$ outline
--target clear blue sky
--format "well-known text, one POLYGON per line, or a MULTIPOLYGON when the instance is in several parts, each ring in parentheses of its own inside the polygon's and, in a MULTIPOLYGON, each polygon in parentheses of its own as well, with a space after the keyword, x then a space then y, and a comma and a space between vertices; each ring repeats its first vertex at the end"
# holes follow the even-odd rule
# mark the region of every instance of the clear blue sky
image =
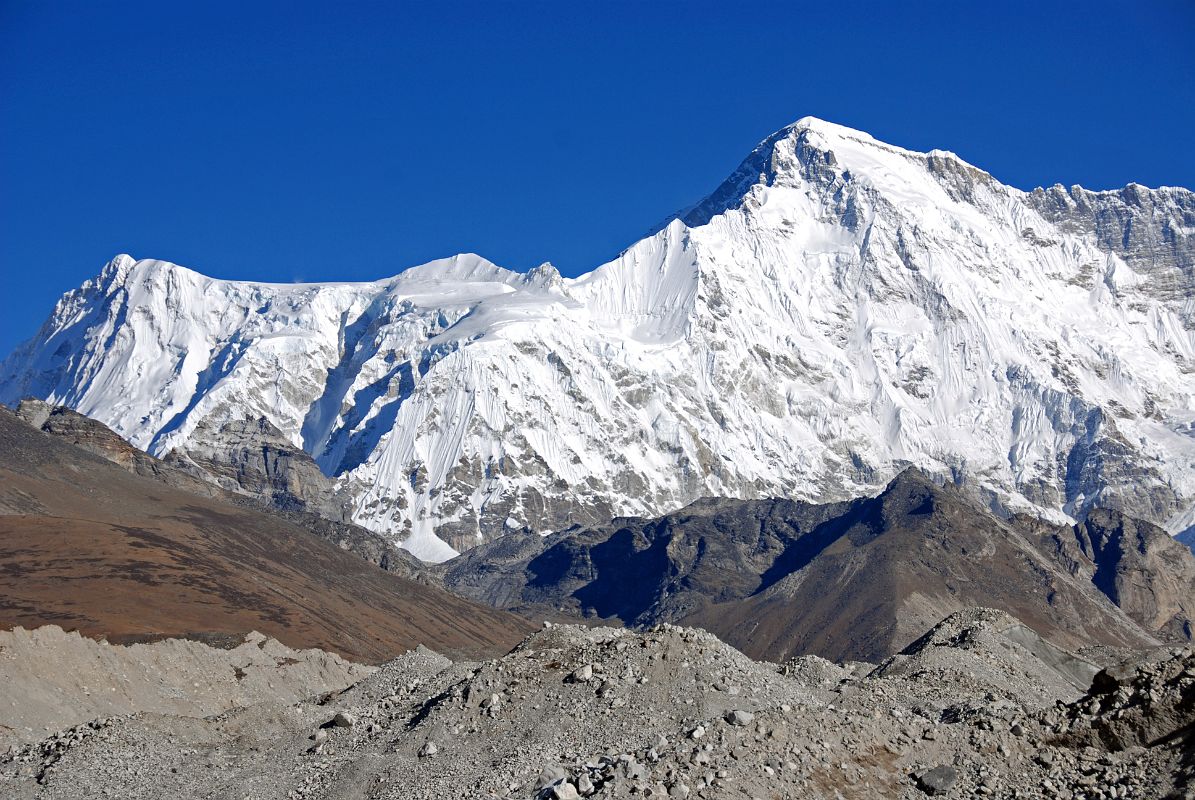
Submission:
POLYGON ((59 2, 0 0, 0 354, 34 333, 59 294, 93 276, 115 252, 172 260, 218 277, 284 281, 374 279, 433 258, 470 250, 517 270, 549 259, 570 275, 608 260, 666 216, 709 192, 767 134, 804 115, 821 116, 906 147, 951 149, 1010 184, 1025 188, 1058 182, 1110 189, 1131 182, 1195 186, 1195 2, 1180 0, 894 3, 569 2, 533 3, 59 2))

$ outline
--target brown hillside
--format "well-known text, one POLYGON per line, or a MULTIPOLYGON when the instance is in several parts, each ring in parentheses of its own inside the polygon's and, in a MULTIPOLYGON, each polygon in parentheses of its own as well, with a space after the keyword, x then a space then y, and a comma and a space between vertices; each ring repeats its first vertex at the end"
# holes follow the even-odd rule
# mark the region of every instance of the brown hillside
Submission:
POLYGON ((0 628, 35 627, 49 622, 93 636, 121 640, 182 636, 218 639, 258 630, 292 647, 320 647, 359 661, 379 663, 419 644, 454 656, 492 656, 508 650, 530 630, 530 624, 508 613, 484 607, 377 568, 294 525, 265 513, 182 491, 138 475, 33 428, 0 407, 0 628))

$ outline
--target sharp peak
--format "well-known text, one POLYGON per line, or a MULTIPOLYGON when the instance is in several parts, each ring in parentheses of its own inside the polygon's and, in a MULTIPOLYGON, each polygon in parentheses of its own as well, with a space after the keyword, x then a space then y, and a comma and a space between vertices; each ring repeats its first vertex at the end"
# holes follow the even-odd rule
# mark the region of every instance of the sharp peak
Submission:
MULTIPOLYGON (((892 180, 887 170, 874 168, 878 162, 894 163, 891 159, 913 162, 935 176, 952 173, 966 175, 968 179, 989 180, 990 174, 968 163, 953 152, 937 149, 924 152, 907 149, 881 141, 866 132, 811 116, 805 116, 773 133, 758 143, 732 174, 709 195, 674 216, 690 227, 702 226, 718 215, 738 207, 745 196, 757 185, 792 179, 812 182, 828 189, 862 174, 876 173, 884 180, 892 180)), ((664 226, 657 226, 652 233, 658 233, 664 226)))
POLYGON ((864 131, 813 116, 805 116, 778 130, 773 136, 796 131, 813 131, 832 135, 861 137, 869 140, 876 141, 870 134, 864 131))
POLYGON ((950 159, 968 168, 987 174, 952 151, 939 148, 924 151, 907 148, 879 139, 865 131, 811 116, 806 116, 781 129, 761 142, 757 149, 774 147, 779 141, 790 138, 798 138, 805 147, 813 151, 832 151, 835 145, 849 144, 868 146, 898 156, 927 161, 938 159, 950 159))
POLYGON ((128 253, 118 253, 109 260, 103 267, 100 272, 99 278, 101 282, 106 283, 118 282, 123 283, 138 261, 128 253))

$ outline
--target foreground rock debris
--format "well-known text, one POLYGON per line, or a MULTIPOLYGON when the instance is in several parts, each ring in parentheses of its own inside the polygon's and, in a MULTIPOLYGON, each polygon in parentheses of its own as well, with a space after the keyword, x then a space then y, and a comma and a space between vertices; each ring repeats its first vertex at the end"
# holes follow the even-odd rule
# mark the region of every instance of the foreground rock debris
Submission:
POLYGON ((548 625, 500 659, 458 664, 424 649, 407 653, 343 691, 299 702, 269 701, 202 719, 142 712, 83 724, 0 755, 0 795, 13 798, 158 797, 263 798, 598 798, 1013 797, 1094 798, 1191 796, 1195 763, 1195 650, 1160 647, 1122 663, 1125 653, 1104 648, 1076 655, 1057 650, 1005 613, 969 608, 950 617, 897 656, 877 665, 801 657, 781 665, 752 661, 704 631, 664 625, 644 631, 548 625))
POLYGON ((375 668, 348 662, 336 654, 317 649, 295 650, 255 631, 227 650, 200 642, 176 639, 126 646, 109 645, 51 625, 32 630, 0 631, 0 747, 36 740, 58 729, 99 718, 138 712, 198 717, 265 702, 294 702, 326 692, 342 690, 372 673, 375 668))

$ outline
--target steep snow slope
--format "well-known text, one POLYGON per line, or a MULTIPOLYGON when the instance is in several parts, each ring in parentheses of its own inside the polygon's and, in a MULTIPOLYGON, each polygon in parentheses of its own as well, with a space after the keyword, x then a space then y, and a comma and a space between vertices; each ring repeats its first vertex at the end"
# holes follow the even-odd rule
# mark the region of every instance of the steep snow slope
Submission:
POLYGON ((0 402, 32 394, 95 416, 155 455, 187 447, 200 421, 264 417, 307 452, 355 498, 355 521, 393 534, 420 557, 439 560, 505 530, 546 530, 628 514, 657 515, 704 495, 838 500, 881 486, 906 463, 978 489, 995 507, 1061 519, 1097 504, 1118 506, 1177 531, 1193 522, 1195 392, 1191 244, 1195 239, 1195 203, 1186 189, 1021 192, 944 152, 916 153, 883 144, 859 132, 808 117, 766 139, 714 194, 609 263, 576 280, 563 280, 549 264, 520 275, 468 254, 428 264, 376 283, 284 285, 216 281, 174 265, 119 256, 94 280, 64 296, 40 332, 0 367, 0 402))

